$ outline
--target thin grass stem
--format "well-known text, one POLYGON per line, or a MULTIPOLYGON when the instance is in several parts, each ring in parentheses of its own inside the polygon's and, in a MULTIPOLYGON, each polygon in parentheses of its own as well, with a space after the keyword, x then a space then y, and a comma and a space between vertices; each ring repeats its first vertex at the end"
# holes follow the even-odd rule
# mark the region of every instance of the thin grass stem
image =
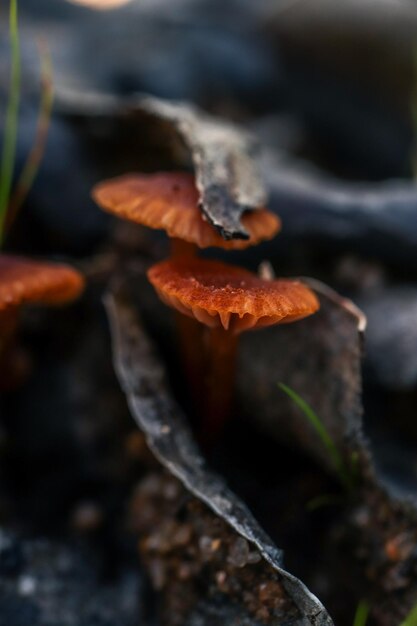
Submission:
POLYGON ((32 186, 40 166, 45 150, 53 105, 54 96, 52 64, 49 51, 45 42, 40 41, 39 45, 41 69, 41 95, 37 125, 35 137, 32 147, 16 185, 16 189, 11 199, 7 216, 6 225, 6 231, 9 230, 26 198, 32 186))
POLYGON ((294 403, 298 406, 306 418, 312 426, 319 437, 323 445, 326 449, 341 482, 350 493, 353 489, 353 478, 327 429, 319 417, 306 401, 297 394, 294 390, 283 383, 278 383, 278 387, 288 396, 292 399, 294 403))
POLYGON ((368 619, 370 608, 368 602, 365 600, 361 600, 358 604, 355 614, 353 622, 353 626, 366 626, 368 619))
POLYGON ((9 25, 11 52, 11 60, 10 83, 9 97, 6 112, 4 135, 0 168, 0 245, 3 241, 5 225, 6 221, 13 176, 16 152, 18 121, 20 94, 20 52, 18 22, 18 7, 17 0, 10 0, 9 11, 9 25))

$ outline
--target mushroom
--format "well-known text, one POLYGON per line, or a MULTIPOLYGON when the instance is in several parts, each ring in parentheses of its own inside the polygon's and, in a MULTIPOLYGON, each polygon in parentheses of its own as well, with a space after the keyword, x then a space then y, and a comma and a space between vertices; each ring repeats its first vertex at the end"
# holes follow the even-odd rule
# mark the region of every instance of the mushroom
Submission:
POLYGON ((84 280, 79 272, 66 265, 39 262, 24 258, 1 254, 0 259, 0 374, 2 378, 0 385, 3 389, 7 387, 6 378, 8 383, 13 381, 13 361, 12 356, 13 340, 17 326, 19 311, 22 305, 29 303, 35 303, 49 305, 59 305, 70 301, 79 296, 84 287, 84 280))
MULTIPOLYGON (((226 241, 211 224, 205 220, 199 207, 199 196, 193 175, 186 172, 163 172, 154 174, 127 174, 98 184, 93 188, 92 196, 100 207, 118 216, 151 228, 165 230, 171 239, 172 258, 178 258, 182 256, 195 256, 198 248, 218 247, 228 250, 241 250, 274 237, 280 229, 280 220, 275 214, 265 209, 260 209, 246 212, 242 218, 242 223, 249 235, 249 239, 234 239, 226 241)), ((202 377, 201 353, 203 349, 201 331, 199 325, 189 318, 178 315, 176 321, 183 364, 190 389, 194 391, 194 395, 200 395, 198 385, 202 377)))
POLYGON ((193 175, 186 172, 166 172, 153 174, 129 174, 102 182, 95 186, 92 193, 94 199, 101 208, 120 217, 152 228, 165 230, 172 241, 173 256, 188 254, 195 254, 197 248, 219 247, 228 250, 241 250, 274 237, 280 229, 280 220, 275 214, 265 209, 260 209, 246 212, 242 218, 242 223, 249 235, 248 239, 237 239, 225 240, 204 218, 199 208, 199 196, 193 175))
POLYGON ((206 364, 204 389, 205 395, 200 400, 200 406, 203 413, 202 435, 205 440, 216 436, 230 413, 238 335, 245 331, 299 320, 316 312, 319 308, 319 303, 314 293, 301 282, 289 279, 265 280, 244 269, 219 262, 195 257, 166 260, 151 267, 148 272, 148 278, 162 301, 182 314, 198 321, 206 327, 206 364))

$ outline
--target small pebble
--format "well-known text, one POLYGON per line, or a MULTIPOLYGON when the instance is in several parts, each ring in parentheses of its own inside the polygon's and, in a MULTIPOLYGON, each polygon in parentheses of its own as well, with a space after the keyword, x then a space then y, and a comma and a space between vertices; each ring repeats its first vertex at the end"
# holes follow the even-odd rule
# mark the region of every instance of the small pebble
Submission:
POLYGON ((267 622, 268 621, 270 617, 269 610, 265 607, 261 607, 256 611, 255 615, 256 619, 263 622, 267 622))
POLYGON ((183 546, 190 542, 192 537, 192 529, 190 525, 182 524, 174 532, 172 536, 172 544, 176 547, 183 546))
POLYGON ((166 581, 166 569, 164 563, 161 559, 152 559, 149 563, 149 572, 154 588, 158 591, 162 590, 165 585, 166 581))
POLYGON ((26 596, 31 595, 35 592, 36 586, 36 582, 34 578, 30 576, 20 576, 18 583, 18 592, 22 595, 26 596))
POLYGON ((410 533, 404 532, 398 534, 387 541, 384 546, 386 555, 387 555, 388 559, 394 562, 404 560, 408 558, 412 553, 415 548, 415 545, 413 537, 410 533))
POLYGON ((260 562, 262 558, 260 553, 256 551, 250 551, 248 555, 248 563, 253 564, 259 563, 260 562))
POLYGON ((178 575, 179 579, 184 581, 189 579, 193 576, 194 570, 194 569, 191 564, 187 563, 182 563, 179 568, 178 575))
POLYGON ((173 481, 169 481, 164 484, 163 489, 163 496, 168 500, 169 500, 173 501, 179 497, 180 491, 180 487, 178 483, 173 481))
POLYGON ((133 459, 142 459, 147 449, 146 442, 143 434, 138 431, 134 431, 128 435, 125 442, 126 451, 129 457, 133 459))
POLYGON ((219 589, 222 591, 226 591, 227 589, 226 583, 227 577, 226 572, 222 570, 216 573, 215 578, 217 584, 219 589))
POLYGON ((249 552, 249 546, 247 541, 243 537, 238 537, 231 546, 227 559, 228 563, 236 567, 241 568, 245 566, 248 562, 249 552))
POLYGON ((100 526, 103 520, 103 513, 100 507, 95 502, 84 502, 79 504, 73 513, 72 518, 72 525, 77 531, 82 533, 94 531, 100 526))

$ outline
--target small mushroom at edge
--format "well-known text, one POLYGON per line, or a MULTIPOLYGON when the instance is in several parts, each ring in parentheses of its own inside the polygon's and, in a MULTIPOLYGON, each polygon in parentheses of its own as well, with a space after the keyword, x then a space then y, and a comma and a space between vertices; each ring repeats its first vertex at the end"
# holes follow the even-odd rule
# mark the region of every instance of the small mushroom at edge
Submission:
POLYGON ((14 338, 17 327, 19 311, 24 304, 31 303, 50 305, 61 305, 76 299, 84 289, 84 279, 78 271, 66 265, 41 262, 15 256, 1 254, 0 259, 0 374, 1 378, 0 387, 6 389, 14 386, 19 376, 18 368, 13 368, 13 358, 14 338))

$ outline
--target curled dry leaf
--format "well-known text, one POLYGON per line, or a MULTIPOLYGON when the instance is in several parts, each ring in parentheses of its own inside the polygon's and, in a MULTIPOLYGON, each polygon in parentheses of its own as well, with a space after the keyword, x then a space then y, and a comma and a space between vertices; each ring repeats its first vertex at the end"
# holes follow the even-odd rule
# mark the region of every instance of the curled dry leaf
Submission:
POLYGON ((271 194, 269 206, 278 213, 285 225, 282 237, 290 239, 302 237, 308 239, 344 243, 351 249, 356 249, 392 262, 406 261, 416 267, 417 238, 414 226, 417 210, 417 192, 413 182, 402 180, 374 183, 341 181, 283 152, 259 149, 260 145, 244 130, 204 114, 188 104, 169 102, 147 96, 120 99, 110 95, 61 91, 57 96, 57 111, 67 119, 94 120, 94 124, 83 124, 81 133, 89 136, 89 145, 105 140, 107 150, 95 149, 96 159, 110 159, 110 164, 105 162, 103 174, 112 175, 141 168, 149 171, 171 168, 194 168, 203 211, 209 222, 215 225, 225 238, 246 238, 247 233, 240 219, 245 209, 255 209, 266 205, 266 190, 271 194))
MULTIPOLYGON (((282 441, 315 457, 322 466, 336 474, 336 468, 322 441, 297 405, 276 387, 280 380, 292 389, 313 408, 341 454, 347 469, 352 473, 353 493, 346 500, 347 520, 338 531, 335 552, 346 561, 352 559, 354 568, 359 566, 364 578, 358 593, 367 594, 371 600, 372 612, 379 625, 388 626, 402 621, 417 599, 417 592, 414 573, 417 567, 417 507, 410 494, 407 498, 395 488, 395 476, 382 476, 375 466, 374 451, 364 433, 362 418, 361 387, 361 362, 365 316, 350 302, 316 280, 302 279, 308 282, 320 297, 320 312, 301 323, 284 328, 273 327, 260 334, 248 334, 242 341, 239 388, 239 398, 247 419, 254 419, 258 427, 278 441, 282 441)), ((331 541, 328 537, 325 544, 330 545, 331 541)))
POLYGON ((285 226, 283 236, 334 242, 342 242, 351 249, 356 249, 392 262, 407 262, 416 267, 417 233, 414 227, 417 217, 417 189, 413 181, 400 180, 377 183, 363 183, 342 181, 283 154, 268 152, 261 170, 271 195, 270 206, 279 213, 285 226))
MULTIPOLYGON (((148 510, 150 523, 143 522, 142 551, 151 568, 155 584, 163 590, 165 599, 179 594, 171 592, 172 576, 167 583, 164 575, 168 571, 182 571, 186 560, 181 554, 180 546, 185 535, 201 549, 220 553, 221 557, 217 562, 217 554, 213 555, 212 567, 201 567, 201 554, 192 558, 188 566, 197 568, 197 580, 201 583, 200 575, 205 577, 203 588, 206 596, 195 600, 193 607, 187 607, 189 624, 209 623, 209 613, 219 611, 215 601, 220 590, 227 610, 237 613, 249 625, 265 622, 275 624, 282 623, 283 611, 291 624, 331 625, 332 621, 320 602, 302 582, 284 569, 281 552, 256 522, 247 508, 225 485, 221 478, 209 470, 191 435, 181 411, 172 398, 167 387, 164 370, 134 311, 119 292, 112 291, 105 299, 112 332, 115 369, 128 401, 132 415, 145 434, 148 445, 161 464, 169 473, 159 477, 160 485, 156 488, 142 490, 138 495, 142 510, 148 510), (173 476, 181 485, 173 485, 168 491, 180 491, 187 495, 181 516, 182 524, 164 535, 163 528, 159 527, 162 534, 155 538, 155 516, 163 519, 165 509, 165 523, 173 519, 169 511, 173 504, 163 500, 164 489, 158 487, 172 483, 173 476), (236 597, 228 588, 231 576, 239 582, 243 597, 236 597), (174 551, 164 551, 164 541, 172 542, 177 534, 182 538, 174 551), (255 580, 259 593, 256 598, 242 592, 253 590, 255 580), (214 600, 209 609, 205 602, 211 593, 214 600), (254 562, 242 570, 242 559, 254 562), (272 600, 268 593, 272 586, 274 590, 272 600)), ((187 596, 193 597, 189 587, 190 581, 184 573, 187 596)), ((174 617, 168 614, 167 623, 175 624, 174 617)), ((227 613, 222 609, 219 614, 224 622, 227 613)))
POLYGON ((407 283, 399 285, 391 286, 360 295, 360 303, 369 318, 369 331, 367 335, 367 347, 366 354, 368 370, 372 380, 386 389, 412 392, 417 386, 417 327, 415 321, 417 317, 417 288, 412 284, 407 283))
POLYGON ((170 103, 148 97, 143 100, 142 106, 152 114, 167 120, 175 127, 190 152, 196 175, 196 184, 199 191, 203 211, 207 218, 220 232, 225 239, 237 238, 248 239, 248 234, 241 224, 241 217, 244 210, 262 208, 266 203, 266 193, 255 164, 256 145, 253 139, 243 130, 222 121, 213 119, 189 105, 170 103))
POLYGON ((321 310, 314 316, 300 324, 290 326, 283 331, 279 328, 267 329, 261 334, 253 334, 243 340, 240 368, 239 396, 249 415, 254 415, 257 422, 278 438, 283 438, 312 453, 324 464, 328 463, 329 458, 321 443, 306 423, 302 414, 290 399, 283 397, 276 384, 283 381, 313 407, 338 447, 350 454, 353 448, 365 455, 361 440, 361 378, 360 374, 362 343, 361 335, 366 325, 366 318, 350 301, 343 299, 329 288, 315 280, 303 278, 320 296, 321 310))
MULTIPOLYGON (((154 97, 140 95, 127 99, 119 99, 103 94, 66 92, 61 91, 58 95, 58 107, 61 113, 80 118, 93 116, 112 122, 112 140, 120 122, 124 121, 130 123, 139 141, 135 144, 130 165, 126 164, 121 172, 137 168, 139 154, 148 140, 159 153, 158 169, 161 169, 161 153, 169 151, 164 164, 174 167, 193 167, 202 211, 209 222, 216 227, 224 239, 248 239, 249 235, 241 220, 244 211, 260 209, 266 205, 267 196, 256 162, 258 147, 253 137, 241 128, 208 115, 189 104, 165 101, 154 97)), ((126 142, 123 149, 126 154, 126 142)))

